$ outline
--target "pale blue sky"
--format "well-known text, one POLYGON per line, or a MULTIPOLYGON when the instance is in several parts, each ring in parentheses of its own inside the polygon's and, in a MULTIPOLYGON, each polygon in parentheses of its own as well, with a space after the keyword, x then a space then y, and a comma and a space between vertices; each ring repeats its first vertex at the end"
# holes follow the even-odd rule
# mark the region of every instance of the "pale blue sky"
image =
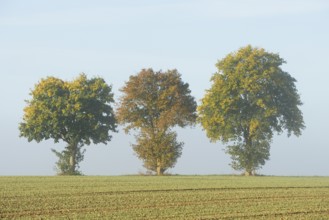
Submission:
MULTIPOLYGON (((51 141, 38 143, 19 138, 18 125, 22 118, 25 99, 29 99, 29 92, 42 77, 55 76, 69 81, 84 71, 89 77, 100 76, 112 85, 116 98, 120 97, 119 89, 129 77, 144 68, 162 69, 175 68, 181 73, 184 81, 189 83, 193 94, 199 101, 211 85, 209 79, 216 70, 215 63, 229 53, 249 44, 277 53, 288 62, 283 68, 298 80, 297 87, 304 103, 302 109, 307 127, 301 137, 288 137, 284 134, 274 138, 271 149, 271 158, 259 173, 270 175, 329 175, 329 147, 327 138, 329 119, 329 74, 328 70, 329 58, 329 0, 190 0, 90 1, 75 0, 37 1, 0 0, 0 72, 1 76, 0 97, 1 102, 0 127, 0 175, 55 175, 54 166, 57 159, 49 148, 64 149, 65 143, 55 144, 51 141)), ((192 129, 177 129, 179 140, 185 142, 183 153, 176 166, 169 172, 183 174, 225 174, 238 173, 229 167, 230 157, 223 152, 224 146, 220 143, 210 143, 201 128, 198 126, 192 129)), ((81 171, 88 175, 111 175, 134 174, 144 170, 141 163, 134 154, 130 145, 134 140, 133 136, 125 135, 121 130, 108 145, 87 146, 86 158, 81 164, 81 171)))

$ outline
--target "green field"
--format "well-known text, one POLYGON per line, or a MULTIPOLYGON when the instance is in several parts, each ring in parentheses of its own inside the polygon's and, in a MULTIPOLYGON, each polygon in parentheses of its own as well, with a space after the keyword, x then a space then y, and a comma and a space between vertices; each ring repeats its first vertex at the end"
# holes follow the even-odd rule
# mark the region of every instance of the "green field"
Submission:
POLYGON ((253 177, 231 176, 165 176, 161 177, 149 176, 91 177, 89 176, 69 177, 0 177, 0 219, 329 219, 329 177, 253 177))

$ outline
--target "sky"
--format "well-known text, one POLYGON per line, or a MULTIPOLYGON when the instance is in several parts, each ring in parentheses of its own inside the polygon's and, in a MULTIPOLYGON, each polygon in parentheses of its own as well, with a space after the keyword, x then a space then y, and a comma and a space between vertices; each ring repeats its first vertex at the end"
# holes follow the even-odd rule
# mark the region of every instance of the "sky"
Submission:
MULTIPOLYGON (((88 77, 101 76, 112 86, 116 101, 121 95, 119 90, 130 77, 144 68, 152 68, 156 71, 160 70, 176 69, 181 73, 183 81, 189 83, 192 94, 199 103, 205 92, 211 85, 210 78, 216 71, 215 63, 232 52, 249 44, 280 55, 287 63, 281 67, 297 80, 296 85, 303 103, 302 110, 306 127, 301 137, 287 137, 286 133, 273 137, 270 160, 257 172, 266 175, 314 175, 329 176, 329 147, 327 138, 329 121, 329 74, 328 70, 329 58, 329 1, 325 0, 135 0, 111 0, 105 1, 64 0, 48 1, 0 0, 0 74, 1 78, 0 95, 1 104, 0 113, 0 175, 56 175, 54 168, 57 159, 50 149, 64 150, 65 143, 56 144, 50 140, 37 143, 19 137, 18 124, 22 122, 23 110, 31 90, 43 77, 52 76, 67 80, 72 80, 84 71, 88 77)), ((192 128, 176 129, 179 141, 185 142, 182 154, 175 167, 168 171, 173 174, 240 174, 230 167, 230 156, 225 153, 225 145, 219 142, 211 143, 199 125, 192 128)), ((142 163, 133 152, 131 145, 135 141, 133 135, 126 135, 120 127, 118 133, 113 134, 113 140, 106 145, 102 144, 86 146, 85 160, 80 164, 80 170, 87 175, 119 175, 145 173, 142 163)))

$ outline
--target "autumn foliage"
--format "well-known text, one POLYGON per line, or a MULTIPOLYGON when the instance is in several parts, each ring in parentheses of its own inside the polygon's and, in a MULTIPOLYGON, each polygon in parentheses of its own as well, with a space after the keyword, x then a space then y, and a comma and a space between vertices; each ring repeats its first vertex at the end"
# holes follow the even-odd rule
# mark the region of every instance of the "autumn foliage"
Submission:
POLYGON ((183 82, 179 73, 175 70, 169 70, 165 72, 160 71, 155 72, 151 69, 144 69, 135 76, 131 76, 129 80, 121 90, 123 94, 121 98, 117 114, 118 121, 125 126, 125 131, 127 132, 132 129, 136 130, 139 132, 136 136, 137 142, 133 147, 139 158, 144 161, 144 166, 149 170, 157 172, 158 175, 162 175, 166 169, 173 167, 181 153, 183 143, 177 142, 176 133, 171 129, 176 126, 184 127, 195 123, 196 115, 196 103, 194 99, 190 94, 189 84, 183 82))

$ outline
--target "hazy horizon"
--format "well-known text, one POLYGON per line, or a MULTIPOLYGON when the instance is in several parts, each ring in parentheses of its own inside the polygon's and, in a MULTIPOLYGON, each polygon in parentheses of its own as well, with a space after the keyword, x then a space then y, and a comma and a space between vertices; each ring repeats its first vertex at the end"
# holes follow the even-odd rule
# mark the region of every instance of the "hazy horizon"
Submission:
MULTIPOLYGON (((268 1, 254 0, 248 1, 238 0, 228 1, 204 0, 153 1, 149 0, 133 1, 66 1, 60 0, 52 3, 40 0, 22 1, 17 0, 9 1, 0 1, 0 52, 2 84, 0 88, 0 97, 2 104, 0 119, 0 175, 56 175, 54 168, 57 159, 50 149, 62 150, 66 143, 54 144, 51 140, 38 143, 19 137, 18 125, 22 119, 25 100, 30 99, 29 92, 43 77, 52 76, 71 81, 83 71, 88 77, 101 76, 112 86, 116 102, 121 95, 119 90, 132 75, 137 74, 142 68, 152 68, 156 71, 176 68, 182 76, 183 81, 189 83, 192 94, 199 103, 205 92, 211 85, 210 78, 216 71, 215 63, 232 52, 249 44, 255 47, 261 47, 270 52, 277 53, 288 62, 281 67, 297 80, 296 86, 303 102, 302 110, 306 127, 300 137, 287 137, 286 133, 274 137, 271 147, 271 157, 258 173, 267 175, 322 176, 329 176, 329 147, 326 138, 329 121, 329 99, 324 97, 329 93, 328 55, 329 47, 329 2, 324 0, 290 0, 268 1)), ((174 168, 168 171, 173 174, 239 174, 230 167, 230 156, 224 153, 225 145, 219 142, 211 143, 199 125, 193 128, 178 129, 178 140, 185 143, 182 154, 174 168)), ((114 133, 112 141, 105 145, 101 144, 88 146, 80 169, 84 175, 124 175, 145 172, 141 162, 135 155, 130 144, 135 142, 133 134, 126 135, 120 127, 119 133, 114 133)))

